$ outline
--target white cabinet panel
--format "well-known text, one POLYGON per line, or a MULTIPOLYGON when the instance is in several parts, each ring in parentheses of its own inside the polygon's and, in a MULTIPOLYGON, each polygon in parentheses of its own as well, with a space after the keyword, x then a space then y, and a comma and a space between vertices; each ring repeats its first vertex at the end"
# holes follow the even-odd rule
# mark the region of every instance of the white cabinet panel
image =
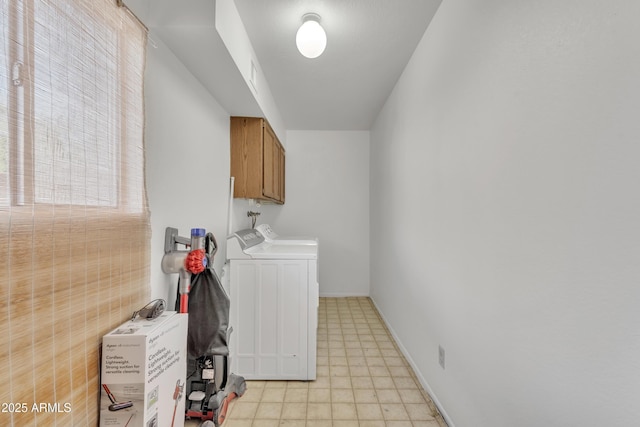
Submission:
POLYGON ((231 260, 230 265, 231 303, 230 322, 233 329, 231 340, 232 372, 250 379, 315 379, 317 312, 318 296, 317 298, 316 262, 307 260, 231 260))

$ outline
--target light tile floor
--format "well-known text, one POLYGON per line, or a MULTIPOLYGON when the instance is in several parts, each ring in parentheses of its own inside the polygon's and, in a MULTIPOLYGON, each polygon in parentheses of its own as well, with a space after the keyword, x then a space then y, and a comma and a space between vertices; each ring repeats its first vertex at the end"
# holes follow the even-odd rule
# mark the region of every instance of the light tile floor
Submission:
MULTIPOLYGON (((356 298, 321 298, 319 311, 317 379, 313 381, 248 381, 246 394, 232 402, 223 427, 264 427, 281 426, 304 427, 446 427, 445 423, 427 394, 421 387, 411 368, 399 350, 369 298, 360 297, 356 298)), ((200 425, 195 420, 188 420, 185 425, 189 427, 200 425)))

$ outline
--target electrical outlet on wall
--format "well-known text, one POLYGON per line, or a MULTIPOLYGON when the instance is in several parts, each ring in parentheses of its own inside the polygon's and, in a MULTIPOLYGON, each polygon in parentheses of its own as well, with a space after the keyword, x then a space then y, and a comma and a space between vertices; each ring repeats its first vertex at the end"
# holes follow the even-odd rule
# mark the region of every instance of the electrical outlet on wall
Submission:
POLYGON ((439 350, 439 363, 443 370, 444 368, 445 370, 445 351, 443 347, 439 345, 438 352, 439 350))

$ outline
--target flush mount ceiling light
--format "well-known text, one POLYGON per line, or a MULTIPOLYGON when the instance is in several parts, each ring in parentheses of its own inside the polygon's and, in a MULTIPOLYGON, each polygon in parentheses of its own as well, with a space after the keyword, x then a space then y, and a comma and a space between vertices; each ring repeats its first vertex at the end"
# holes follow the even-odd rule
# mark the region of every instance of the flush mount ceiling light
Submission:
POLYGON ((296 33, 296 44, 298 49, 302 55, 308 58, 315 58, 321 55, 325 49, 327 41, 326 33, 320 24, 320 16, 314 13, 309 13, 302 16, 303 23, 296 33))

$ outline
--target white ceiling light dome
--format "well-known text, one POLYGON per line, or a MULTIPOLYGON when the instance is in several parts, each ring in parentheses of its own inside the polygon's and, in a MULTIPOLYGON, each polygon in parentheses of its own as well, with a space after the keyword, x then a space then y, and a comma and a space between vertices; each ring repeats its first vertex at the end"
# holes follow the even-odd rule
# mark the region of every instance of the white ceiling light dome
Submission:
POLYGON ((298 49, 302 55, 308 58, 316 58, 322 54, 326 48, 327 38, 326 34, 320 23, 320 16, 314 13, 309 13, 302 16, 303 23, 296 33, 296 44, 298 49))

